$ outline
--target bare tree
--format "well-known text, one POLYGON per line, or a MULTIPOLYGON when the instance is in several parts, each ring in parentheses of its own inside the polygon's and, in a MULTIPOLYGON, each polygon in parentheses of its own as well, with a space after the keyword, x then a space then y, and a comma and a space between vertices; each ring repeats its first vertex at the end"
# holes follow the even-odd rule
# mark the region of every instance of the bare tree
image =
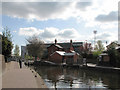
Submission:
POLYGON ((33 37, 29 37, 27 40, 28 42, 27 46, 28 54, 31 56, 35 57, 35 60, 37 60, 37 57, 42 58, 42 57, 44 50, 44 42, 37 37, 39 36, 31 36, 33 37))

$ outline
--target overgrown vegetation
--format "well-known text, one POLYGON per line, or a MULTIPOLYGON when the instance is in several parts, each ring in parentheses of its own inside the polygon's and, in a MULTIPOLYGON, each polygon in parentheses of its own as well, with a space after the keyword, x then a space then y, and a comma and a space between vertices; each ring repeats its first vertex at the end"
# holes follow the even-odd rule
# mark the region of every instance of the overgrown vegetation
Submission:
POLYGON ((93 58, 96 59, 97 59, 97 58, 104 50, 105 49, 103 45, 101 40, 98 40, 96 45, 95 46, 95 51, 93 53, 93 58))
POLYGON ((11 55, 13 47, 12 40, 12 36, 8 27, 5 27, 3 30, 2 35, 3 33, 2 38, 2 54, 3 54, 5 58, 5 62, 7 62, 7 60, 11 55))
POLYGON ((25 59, 28 60, 33 60, 33 57, 28 55, 25 55, 25 59))
POLYGON ((115 44, 113 42, 109 47, 107 51, 108 54, 110 58, 109 64, 110 62, 110 66, 114 66, 115 68, 115 66, 120 67, 120 53, 116 48, 115 44))
POLYGON ((82 55, 83 58, 87 58, 88 56, 91 52, 92 48, 91 44, 86 42, 87 43, 84 43, 83 47, 83 51, 81 55, 82 55))

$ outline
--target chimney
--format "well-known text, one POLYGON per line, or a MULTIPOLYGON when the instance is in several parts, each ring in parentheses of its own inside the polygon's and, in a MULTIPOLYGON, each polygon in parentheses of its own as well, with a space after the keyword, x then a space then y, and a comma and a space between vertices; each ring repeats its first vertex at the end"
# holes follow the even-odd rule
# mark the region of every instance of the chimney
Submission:
POLYGON ((55 44, 57 44, 57 40, 55 38, 55 44))
POLYGON ((72 40, 70 40, 70 44, 72 45, 72 40))
POLYGON ((72 43, 73 45, 72 40, 70 40, 70 51, 74 51, 74 49, 72 45, 72 43))

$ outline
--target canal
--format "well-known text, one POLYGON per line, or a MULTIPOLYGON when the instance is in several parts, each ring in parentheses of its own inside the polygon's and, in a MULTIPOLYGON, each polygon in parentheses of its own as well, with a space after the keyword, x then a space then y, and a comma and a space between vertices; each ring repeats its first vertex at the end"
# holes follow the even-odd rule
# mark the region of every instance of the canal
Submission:
MULTIPOLYGON (((42 77, 45 82, 45 85, 46 83, 47 87, 52 88, 100 88, 104 89, 102 88, 113 89, 117 89, 119 88, 120 90, 120 74, 107 72, 101 71, 80 69, 78 68, 71 68, 69 67, 65 68, 58 66, 54 67, 56 66, 38 66, 36 70, 38 74, 42 77)), ((33 66, 32 68, 34 68, 33 66)))

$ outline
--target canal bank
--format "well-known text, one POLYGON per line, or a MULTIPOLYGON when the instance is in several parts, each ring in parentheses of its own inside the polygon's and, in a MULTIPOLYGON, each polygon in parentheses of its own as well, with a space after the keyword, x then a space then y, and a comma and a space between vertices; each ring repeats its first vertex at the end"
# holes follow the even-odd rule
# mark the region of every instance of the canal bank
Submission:
POLYGON ((94 70, 97 71, 95 70, 101 71, 114 73, 120 73, 120 68, 114 67, 110 67, 100 66, 96 66, 92 65, 94 66, 88 64, 87 66, 80 66, 81 70, 82 69, 94 70))
POLYGON ((56 64, 52 62, 48 61, 37 61, 35 62, 31 65, 40 66, 58 66, 62 67, 66 68, 64 67, 78 68, 83 69, 94 70, 103 71, 116 73, 120 73, 120 68, 114 67, 98 66, 96 64, 88 63, 87 64, 87 65, 71 64, 73 65, 61 64, 56 64))
POLYGON ((114 67, 110 67, 102 66, 98 66, 95 64, 89 63, 86 65, 63 65, 63 67, 66 67, 77 68, 89 70, 100 71, 109 72, 116 73, 120 73, 120 68, 114 67))
POLYGON ((2 75, 2 88, 46 88, 47 90, 47 87, 42 79, 38 74, 36 78, 35 76, 36 72, 34 71, 33 73, 33 70, 29 70, 31 69, 23 65, 23 67, 21 70, 19 67, 19 63, 17 62, 12 61, 6 64, 6 69, 4 73, 2 75))

